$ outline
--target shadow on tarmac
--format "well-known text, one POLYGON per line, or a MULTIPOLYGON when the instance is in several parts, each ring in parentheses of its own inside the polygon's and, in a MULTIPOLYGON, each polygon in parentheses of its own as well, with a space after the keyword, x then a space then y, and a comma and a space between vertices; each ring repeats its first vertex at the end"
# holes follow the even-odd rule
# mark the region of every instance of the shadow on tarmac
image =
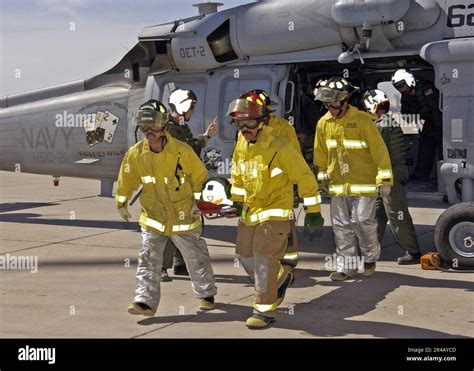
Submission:
POLYGON ((30 224, 51 225, 56 226, 77 227, 90 228, 111 229, 134 230, 139 231, 140 229, 138 223, 134 222, 109 221, 97 220, 91 220, 69 219, 67 214, 64 216, 68 219, 44 219, 42 214, 24 213, 14 213, 10 214, 0 214, 0 222, 30 224))
MULTIPOLYGON (((309 269, 297 269, 297 279, 292 287, 309 287, 313 286, 316 291, 318 286, 336 288, 330 292, 306 302, 279 308, 276 323, 271 327, 301 331, 301 335, 321 337, 348 336, 352 337, 363 336, 385 338, 458 338, 466 336, 448 334, 444 332, 408 325, 394 323, 374 321, 362 321, 350 318, 364 315, 376 309, 379 304, 391 293, 402 286, 425 288, 439 288, 462 289, 468 291, 474 291, 468 282, 449 280, 428 279, 387 272, 377 272, 371 277, 343 282, 319 281, 319 277, 326 277, 329 272, 309 269)), ((219 303, 217 295, 217 309, 224 312, 218 313, 212 312, 200 313, 195 316, 163 316, 144 319, 137 322, 139 325, 148 326, 167 323, 210 323, 243 322, 251 313, 251 307, 234 304, 227 304, 219 303)), ((392 320, 397 321, 410 318, 410 312, 414 309, 407 304, 405 308, 394 303, 392 320)), ((248 295, 252 294, 251 288, 248 295)), ((264 329, 261 334, 266 334, 264 329)))
POLYGON ((55 206, 59 204, 55 203, 47 203, 27 202, 14 202, 10 203, 4 203, 0 204, 0 213, 5 212, 15 211, 28 209, 35 208, 50 206, 55 206))

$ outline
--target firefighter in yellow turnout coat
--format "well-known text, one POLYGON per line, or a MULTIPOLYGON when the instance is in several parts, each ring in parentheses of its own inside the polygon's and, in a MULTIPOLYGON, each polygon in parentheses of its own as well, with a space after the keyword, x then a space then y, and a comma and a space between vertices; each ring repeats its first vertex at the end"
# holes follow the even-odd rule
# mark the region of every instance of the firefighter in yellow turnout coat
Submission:
POLYGON ((200 299, 199 307, 204 310, 214 309, 214 296, 217 291, 206 243, 200 238, 201 228, 200 215, 196 212, 195 199, 199 199, 203 184, 208 176, 206 169, 191 147, 186 144, 171 137, 166 131, 168 119, 166 108, 159 101, 151 100, 141 106, 138 113, 137 122, 146 138, 129 149, 124 158, 119 172, 116 200, 118 210, 123 219, 128 221, 131 217, 127 210, 127 203, 135 189, 141 184, 144 188, 139 200, 142 207, 139 221, 142 232, 142 240, 139 256, 137 275, 137 283, 134 302, 129 306, 129 313, 152 316, 156 312, 160 299, 160 275, 164 249, 168 239, 172 240, 176 246, 180 250, 189 269, 194 294, 200 299))
MULTIPOLYGON (((301 149, 295 129, 287 120, 272 113, 269 113, 268 126, 272 127, 272 132, 273 136, 283 138, 289 141, 295 150, 299 153, 301 153, 301 149)), ((290 220, 290 226, 291 230, 286 251, 280 262, 294 269, 297 265, 299 260, 297 232, 295 220, 290 220)), ((272 112, 272 104, 275 104, 271 100, 269 95, 266 91, 259 89, 255 89, 240 96, 239 98, 257 102, 264 104, 269 112, 272 112)), ((245 139, 240 132, 238 135, 238 146, 242 145, 242 142, 245 142, 245 139)))
POLYGON ((269 113, 265 106, 245 99, 237 99, 229 106, 229 113, 245 140, 237 143, 233 155, 232 178, 232 198, 235 204, 243 203, 236 244, 236 251, 244 268, 255 283, 253 314, 246 322, 247 327, 252 329, 265 327, 274 322, 277 307, 283 300, 286 288, 292 283, 293 275, 289 266, 280 264, 280 260, 285 254, 290 228, 290 220, 294 218, 293 211, 293 184, 297 184, 300 195, 304 200, 306 214, 305 225, 311 232, 322 228, 324 221, 320 213, 320 197, 316 180, 301 154, 297 152, 287 140, 273 135, 273 129, 264 122, 269 119, 269 113))
POLYGON ((332 280, 344 280, 359 272, 369 276, 375 269, 375 263, 380 255, 380 247, 377 236, 377 223, 375 217, 375 208, 377 196, 385 197, 389 195, 393 181, 390 159, 386 146, 374 122, 375 117, 348 104, 348 100, 355 88, 343 78, 335 77, 318 82, 315 91, 315 99, 323 102, 328 111, 317 123, 314 153, 314 163, 319 169, 318 180, 327 186, 331 200, 331 217, 337 250, 336 269, 330 276, 332 280), (360 266, 354 267, 354 260, 360 255, 363 259, 364 269, 360 266))

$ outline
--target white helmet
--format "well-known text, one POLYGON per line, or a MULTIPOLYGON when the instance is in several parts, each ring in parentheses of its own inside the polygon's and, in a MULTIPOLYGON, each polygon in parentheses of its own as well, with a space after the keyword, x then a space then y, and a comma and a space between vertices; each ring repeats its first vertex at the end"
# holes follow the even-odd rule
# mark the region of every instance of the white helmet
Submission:
POLYGON ((413 74, 404 69, 400 69, 396 71, 395 72, 392 77, 392 84, 396 87, 403 82, 406 83, 407 86, 411 88, 415 87, 416 83, 413 74))
POLYGON ((177 88, 171 94, 169 98, 169 104, 171 109, 181 115, 185 115, 192 107, 197 101, 196 96, 193 91, 187 89, 183 89, 177 88))
POLYGON ((390 108, 390 102, 387 96, 383 91, 377 89, 373 89, 365 92, 363 96, 362 100, 364 107, 369 113, 376 114, 377 111, 381 109, 385 110, 388 112, 390 108))
POLYGON ((201 196, 203 201, 210 202, 219 205, 228 206, 233 204, 230 198, 231 196, 230 192, 231 186, 229 182, 226 178, 222 177, 215 177, 206 181, 203 188, 201 196))

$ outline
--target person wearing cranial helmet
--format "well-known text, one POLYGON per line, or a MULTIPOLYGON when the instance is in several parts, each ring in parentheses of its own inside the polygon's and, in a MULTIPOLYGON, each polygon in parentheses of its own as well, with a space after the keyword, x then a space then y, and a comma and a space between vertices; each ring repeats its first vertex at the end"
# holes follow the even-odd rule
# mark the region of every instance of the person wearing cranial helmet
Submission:
POLYGON ((428 181, 435 164, 436 155, 441 161, 443 157, 442 144, 442 133, 443 125, 442 114, 439 108, 439 93, 434 84, 429 81, 415 79, 414 75, 405 69, 397 69, 392 76, 392 85, 402 94, 401 103, 401 113, 406 117, 412 116, 411 122, 418 126, 422 123, 422 129, 419 128, 419 142, 416 166, 411 178, 417 180, 428 181))
POLYGON ((193 136, 188 124, 193 114, 197 102, 197 98, 193 90, 177 88, 171 94, 169 98, 170 114, 171 122, 168 130, 172 136, 190 145, 200 157, 200 155, 202 150, 206 145, 209 139, 218 133, 218 127, 217 118, 214 119, 208 126, 204 133, 195 138, 193 136))
POLYGON ((398 265, 418 264, 421 257, 420 248, 411 216, 408 207, 404 185, 408 181, 409 175, 406 163, 406 154, 405 143, 402 131, 399 124, 395 122, 389 113, 390 109, 390 102, 387 96, 383 91, 376 89, 366 90, 362 98, 362 102, 367 112, 377 116, 376 125, 380 132, 389 152, 393 173, 394 182, 389 196, 384 198, 378 197, 376 203, 376 216, 378 227, 378 238, 380 243, 382 243, 386 227, 388 221, 390 221, 390 228, 396 240, 406 252, 404 256, 397 258, 398 265))
POLYGON ((367 276, 373 274, 380 255, 380 246, 377 236, 377 222, 375 218, 376 196, 386 197, 389 195, 393 179, 389 154, 381 136, 374 124, 374 116, 360 110, 349 104, 350 97, 357 89, 344 78, 333 77, 318 81, 314 90, 315 100, 320 100, 329 111, 317 122, 314 149, 313 163, 318 169, 318 182, 327 187, 331 200, 331 218, 336 246, 336 270, 329 275, 333 281, 342 281, 361 273, 367 276), (364 268, 355 269, 350 262, 360 254, 364 262, 364 268))
MULTIPOLYGON (((171 136, 190 145, 200 158, 202 151, 209 139, 218 133, 218 128, 217 117, 211 122, 204 133, 195 138, 190 129, 188 123, 192 116, 197 102, 197 98, 194 92, 188 89, 176 88, 171 94, 169 98, 170 114, 170 121, 168 125, 168 131, 171 136)), ((170 239, 165 250, 162 270, 161 275, 164 282, 173 280, 168 274, 167 270, 174 266, 173 273, 176 275, 182 275, 187 276, 188 272, 181 254, 176 248, 170 239)))

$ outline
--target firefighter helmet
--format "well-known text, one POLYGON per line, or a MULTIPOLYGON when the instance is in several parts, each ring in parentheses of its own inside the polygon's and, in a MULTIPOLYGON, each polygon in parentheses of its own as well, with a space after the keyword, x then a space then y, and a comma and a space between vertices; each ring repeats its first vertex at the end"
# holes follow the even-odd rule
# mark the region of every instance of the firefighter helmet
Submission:
POLYGON ((263 102, 265 106, 270 109, 272 105, 274 105, 279 104, 271 100, 270 96, 265 90, 259 89, 256 89, 249 91, 241 96, 241 98, 247 98, 247 96, 255 95, 257 97, 263 102))
POLYGON ((168 112, 165 106, 159 101, 152 99, 141 105, 136 116, 136 125, 144 132, 151 128, 154 131, 162 131, 166 126, 169 120, 168 112))
POLYGON ((322 101, 324 103, 334 103, 341 102, 349 98, 351 94, 359 89, 351 84, 346 79, 338 77, 331 77, 331 78, 323 80, 318 81, 315 88, 313 92, 316 100, 322 101))

